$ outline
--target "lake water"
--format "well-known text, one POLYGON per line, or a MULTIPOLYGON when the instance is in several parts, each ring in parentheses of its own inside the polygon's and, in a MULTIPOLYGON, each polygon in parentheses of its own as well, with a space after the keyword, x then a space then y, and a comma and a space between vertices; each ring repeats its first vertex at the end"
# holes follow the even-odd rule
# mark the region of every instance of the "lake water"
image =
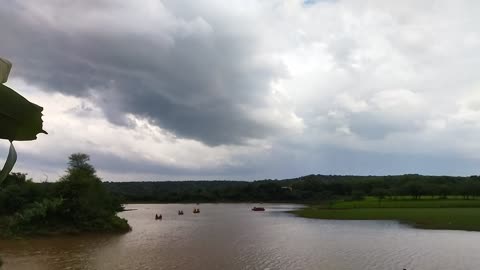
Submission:
POLYGON ((335 221, 298 218, 285 211, 299 206, 276 204, 263 204, 267 212, 251 212, 252 204, 203 204, 199 205, 177 204, 127 205, 138 210, 124 212, 119 215, 128 219, 133 228, 132 232, 122 235, 90 235, 32 239, 28 240, 0 240, 0 254, 5 264, 2 269, 50 270, 63 269, 203 269, 289 269, 355 270, 359 269, 378 270, 397 269, 440 270, 480 269, 480 233, 460 231, 440 231, 413 229, 393 221, 335 221), (155 222, 154 217, 156 213, 163 215, 163 220, 155 222), (199 206, 201 213, 194 215, 192 209, 199 206), (185 212, 184 216, 177 216, 177 209, 185 212))

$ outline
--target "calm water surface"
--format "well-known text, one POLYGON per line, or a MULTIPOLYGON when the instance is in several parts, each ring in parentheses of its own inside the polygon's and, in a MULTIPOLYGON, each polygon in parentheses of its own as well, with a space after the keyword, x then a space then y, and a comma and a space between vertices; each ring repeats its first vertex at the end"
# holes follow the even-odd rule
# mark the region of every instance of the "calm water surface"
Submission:
POLYGON ((251 204, 211 204, 191 205, 183 204, 151 205, 128 205, 127 208, 134 208, 139 210, 124 212, 119 215, 128 219, 133 228, 132 232, 123 235, 95 236, 75 236, 8 241, 0 240, 0 255, 5 262, 4 269, 52 270, 61 269, 227 269, 309 269, 338 270, 367 269, 371 270, 402 269, 434 270, 443 269, 480 269, 480 233, 459 231, 437 231, 413 229, 395 222, 373 221, 334 221, 297 218, 283 211, 297 207, 293 205, 265 204, 266 212, 250 212, 251 204), (156 212, 163 215, 163 221, 154 221, 156 212), (191 212, 194 207, 199 207, 202 213, 195 215, 191 212), (176 215, 179 209, 184 209, 185 216, 176 215))

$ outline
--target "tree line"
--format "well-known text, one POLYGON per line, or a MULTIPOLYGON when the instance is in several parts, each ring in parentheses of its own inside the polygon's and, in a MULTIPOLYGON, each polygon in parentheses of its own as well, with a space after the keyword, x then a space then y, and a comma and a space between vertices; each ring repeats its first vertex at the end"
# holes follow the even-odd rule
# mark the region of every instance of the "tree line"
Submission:
POLYGON ((105 182, 105 186, 114 194, 129 202, 163 202, 167 203, 182 202, 310 202, 337 199, 361 199, 366 196, 373 196, 381 198, 389 197, 393 199, 406 196, 417 199, 427 196, 438 198, 446 198, 450 196, 460 196, 465 199, 472 199, 480 196, 480 176, 459 177, 447 176, 426 176, 414 174, 386 176, 351 176, 329 175, 309 175, 297 178, 281 180, 275 180, 269 179, 250 182, 244 181, 178 181, 156 182, 105 182))

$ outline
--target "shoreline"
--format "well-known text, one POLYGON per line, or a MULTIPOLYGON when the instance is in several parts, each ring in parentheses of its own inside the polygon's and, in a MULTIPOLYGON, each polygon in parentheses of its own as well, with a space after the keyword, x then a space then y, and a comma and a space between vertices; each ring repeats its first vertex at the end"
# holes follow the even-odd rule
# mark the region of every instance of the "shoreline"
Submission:
POLYGON ((289 212, 299 217, 315 219, 338 220, 360 220, 383 221, 387 220, 396 221, 414 228, 420 229, 437 230, 456 230, 480 232, 480 208, 357 208, 339 209, 325 208, 312 205, 307 207, 289 212))

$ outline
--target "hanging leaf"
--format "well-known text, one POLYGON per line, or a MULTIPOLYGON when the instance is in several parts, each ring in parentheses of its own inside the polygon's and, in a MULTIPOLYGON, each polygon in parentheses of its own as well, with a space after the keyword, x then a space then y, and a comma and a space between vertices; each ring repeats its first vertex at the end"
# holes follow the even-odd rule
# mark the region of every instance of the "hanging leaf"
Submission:
POLYGON ((36 140, 39 133, 43 133, 47 134, 43 129, 42 112, 43 108, 31 102, 13 90, 2 84, 7 81, 12 65, 7 59, 0 58, 0 86, 0 139, 6 139, 11 142, 10 146, 9 155, 3 168, 0 172, 0 183, 5 179, 13 168, 17 159, 17 155, 14 147, 12 143, 14 140, 23 141, 36 140))
POLYGON ((0 84, 0 139, 6 139, 12 141, 23 141, 34 140, 37 138, 37 134, 42 133, 48 134, 43 129, 42 112, 43 108, 33 103, 32 103, 10 88, 0 84))
POLYGON ((12 65, 8 60, 1 58, 0 59, 0 83, 5 83, 8 79, 8 78, 12 65))
POLYGON ((7 159, 3 168, 0 172, 0 184, 7 177, 13 168, 16 162, 17 158, 17 154, 15 149, 12 143, 10 145, 9 153, 7 159))

